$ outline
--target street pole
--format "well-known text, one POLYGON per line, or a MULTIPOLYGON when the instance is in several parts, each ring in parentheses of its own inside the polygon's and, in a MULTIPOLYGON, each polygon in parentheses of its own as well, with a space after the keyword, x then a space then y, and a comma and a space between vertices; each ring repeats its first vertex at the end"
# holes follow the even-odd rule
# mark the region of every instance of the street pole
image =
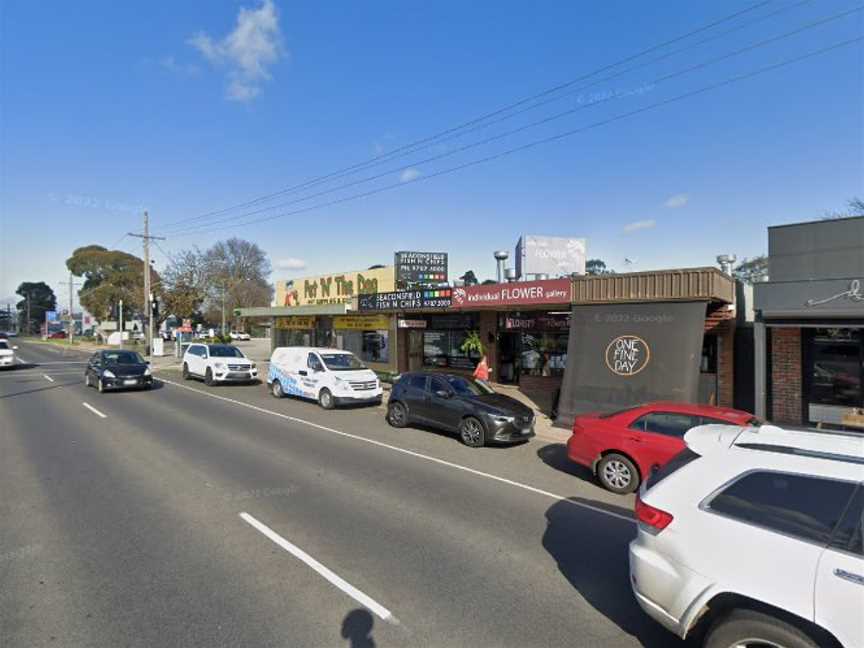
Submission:
POLYGON ((73 288, 73 276, 70 271, 69 278, 69 334, 68 339, 70 347, 73 342, 74 329, 73 288))
POLYGON ((28 335, 32 335, 32 325, 30 317, 31 317, 31 301, 30 292, 28 292, 26 296, 27 304, 27 312, 26 329, 28 335))
POLYGON ((123 301, 121 298, 119 301, 119 314, 118 312, 120 335, 121 335, 120 340, 120 348, 123 349, 123 335, 124 331, 123 322, 123 301))
POLYGON ((150 300, 151 302, 150 250, 149 246, 151 240, 165 240, 165 237, 161 237, 151 236, 149 232, 149 215, 147 211, 144 211, 143 218, 143 223, 144 229, 143 234, 129 233, 130 236, 141 238, 143 243, 144 269, 144 315, 147 319, 145 324, 146 332, 145 350, 148 358, 151 358, 152 351, 151 347, 153 334, 153 321, 150 300))
POLYGON ((225 308, 226 286, 223 280, 222 291, 222 316, 221 331, 221 335, 224 336, 225 334, 225 308))

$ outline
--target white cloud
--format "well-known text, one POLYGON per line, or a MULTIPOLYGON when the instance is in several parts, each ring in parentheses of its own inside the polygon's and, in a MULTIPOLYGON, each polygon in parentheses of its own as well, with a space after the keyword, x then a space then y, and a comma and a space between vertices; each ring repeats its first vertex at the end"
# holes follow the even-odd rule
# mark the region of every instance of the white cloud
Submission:
POLYGON ((165 56, 158 60, 158 64, 163 68, 171 72, 180 76, 193 76, 198 74, 200 70, 195 64, 188 64, 178 63, 173 56, 165 56))
POLYGON ((664 206, 671 208, 679 208, 684 206, 689 202, 689 198, 688 194, 680 193, 681 194, 676 194, 670 197, 664 202, 664 206))
POLYGON ((301 270, 307 268, 307 264, 303 259, 289 257, 284 259, 279 260, 275 263, 277 268, 283 270, 301 270))
POLYGON ((624 233, 630 233, 635 232, 641 230, 649 229, 653 229, 656 225, 656 221, 652 219, 642 220, 633 222, 625 225, 623 229, 624 233))
POLYGON ((421 172, 415 168, 410 168, 404 169, 400 175, 400 182, 409 182, 415 180, 421 176, 421 172))
POLYGON ((228 80, 226 95, 228 99, 239 101, 250 101, 260 93, 262 83, 271 79, 269 67, 280 60, 285 54, 281 32, 278 22, 278 13, 272 0, 262 0, 261 5, 256 9, 241 7, 234 30, 221 39, 216 40, 201 31, 186 41, 196 49, 214 66, 224 66, 227 70, 228 80))

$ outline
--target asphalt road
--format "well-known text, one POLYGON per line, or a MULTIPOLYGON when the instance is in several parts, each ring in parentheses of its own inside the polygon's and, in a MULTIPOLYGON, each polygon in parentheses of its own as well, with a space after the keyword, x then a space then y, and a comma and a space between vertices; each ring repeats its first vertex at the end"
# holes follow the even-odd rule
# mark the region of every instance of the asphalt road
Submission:
POLYGON ((20 367, 0 373, 0 647, 9 648, 49 646, 360 647, 419 646, 676 646, 679 642, 640 613, 628 586, 626 547, 636 530, 631 515, 632 499, 607 494, 564 460, 562 446, 537 439, 519 447, 468 449, 452 437, 426 430, 391 430, 377 407, 323 412, 315 404, 269 397, 264 386, 208 387, 165 370, 153 391, 100 394, 82 384, 85 354, 19 341, 20 367))

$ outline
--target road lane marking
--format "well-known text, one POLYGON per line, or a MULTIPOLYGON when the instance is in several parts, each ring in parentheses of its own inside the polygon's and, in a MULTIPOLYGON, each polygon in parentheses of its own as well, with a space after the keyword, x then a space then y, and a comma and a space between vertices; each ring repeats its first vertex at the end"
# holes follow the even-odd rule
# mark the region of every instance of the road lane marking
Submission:
POLYGON ((104 414, 92 406, 85 402, 83 402, 82 405, 89 410, 98 416, 102 418, 107 418, 107 415, 104 414))
POLYGON ((481 471, 465 466, 379 441, 358 435, 342 431, 299 418, 263 408, 231 398, 210 393, 162 378, 162 382, 173 386, 191 391, 204 396, 224 401, 263 413, 302 424, 334 434, 384 448, 420 459, 448 467, 511 486, 549 498, 556 501, 565 502, 576 507, 593 511, 608 516, 632 523, 637 522, 633 518, 606 509, 581 502, 574 501, 566 497, 526 484, 481 471))
POLYGON ((29 364, 31 363, 27 362, 20 357, 21 356, 16 356, 16 358, 15 358, 19 363, 24 364, 29 364))
POLYGON ((378 603, 373 599, 343 579, 297 546, 293 544, 246 512, 240 512, 239 517, 280 547, 304 563, 333 585, 351 597, 386 622, 396 625, 400 623, 390 610, 378 603))
POLYGON ((46 374, 43 374, 43 377, 47 380, 52 383, 56 382, 55 381, 53 378, 46 374))

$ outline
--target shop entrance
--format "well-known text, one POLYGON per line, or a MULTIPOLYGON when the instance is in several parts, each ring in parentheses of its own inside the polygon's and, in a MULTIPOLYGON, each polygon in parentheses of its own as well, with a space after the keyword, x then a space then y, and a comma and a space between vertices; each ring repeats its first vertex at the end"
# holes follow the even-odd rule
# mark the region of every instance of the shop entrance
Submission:
POLYGON ((423 341, 423 330, 410 329, 408 332, 408 371, 415 371, 421 370, 423 366, 423 352, 424 348, 423 341))
POLYGON ((521 333, 513 332, 503 332, 499 334, 498 345, 498 380, 503 383, 510 384, 518 383, 519 369, 519 361, 521 350, 521 333))

